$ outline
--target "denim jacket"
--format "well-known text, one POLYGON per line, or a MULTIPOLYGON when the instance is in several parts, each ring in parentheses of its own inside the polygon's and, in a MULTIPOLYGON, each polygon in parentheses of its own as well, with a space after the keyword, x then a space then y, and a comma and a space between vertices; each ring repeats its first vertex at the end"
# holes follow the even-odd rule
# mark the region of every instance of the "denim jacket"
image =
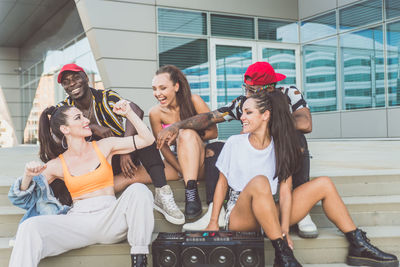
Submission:
POLYGON ((46 178, 40 174, 40 175, 33 177, 28 189, 24 191, 20 190, 20 188, 23 177, 19 177, 13 184, 9 190, 8 197, 12 203, 16 206, 27 210, 20 222, 21 223, 25 220, 30 217, 41 215, 48 215, 65 214, 69 211, 70 207, 66 205, 62 205, 54 195, 52 189, 50 188, 46 178))

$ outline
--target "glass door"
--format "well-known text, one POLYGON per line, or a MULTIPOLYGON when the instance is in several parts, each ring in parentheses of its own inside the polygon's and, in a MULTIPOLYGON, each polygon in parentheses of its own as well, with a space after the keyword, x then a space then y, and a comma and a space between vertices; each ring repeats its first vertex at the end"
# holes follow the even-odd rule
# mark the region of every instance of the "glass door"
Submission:
MULTIPOLYGON (((245 72, 249 65, 258 61, 267 61, 274 67, 275 71, 286 75, 288 77, 278 84, 288 86, 293 85, 300 89, 301 82, 300 67, 300 58, 299 47, 295 45, 285 44, 273 44, 257 43, 253 41, 230 40, 214 38, 210 40, 211 84, 211 109, 214 110, 229 103, 240 95, 244 94, 242 87, 245 72)), ((233 121, 218 124, 219 138, 223 140, 234 134, 239 134, 242 129, 240 121, 233 121)))
MULTIPOLYGON (((242 88, 243 80, 243 76, 248 66, 256 61, 256 46, 254 42, 238 41, 211 39, 211 82, 212 86, 211 103, 211 109, 214 110, 231 102, 237 97, 243 94, 242 88)), ((232 121, 218 124, 219 135, 218 139, 225 139, 234 134, 239 134, 242 128, 240 121, 232 121)))
POLYGON ((287 78, 279 82, 278 86, 279 85, 292 86, 296 86, 302 92, 301 84, 300 61, 300 51, 298 46, 289 44, 258 44, 258 61, 266 61, 270 63, 277 73, 281 73, 287 76, 287 78))

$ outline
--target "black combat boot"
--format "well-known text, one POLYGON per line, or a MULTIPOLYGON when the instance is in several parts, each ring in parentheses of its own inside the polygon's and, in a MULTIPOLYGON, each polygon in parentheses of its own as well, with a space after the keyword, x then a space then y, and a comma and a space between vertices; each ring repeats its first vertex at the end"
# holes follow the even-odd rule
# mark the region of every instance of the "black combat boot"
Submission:
POLYGON ((132 267, 147 267, 147 258, 146 254, 131 254, 132 267))
POLYGON ((200 215, 201 215, 202 211, 201 202, 199 196, 197 185, 197 181, 195 180, 189 180, 187 183, 185 191, 185 199, 186 197, 185 206, 185 215, 187 219, 193 219, 200 215))
POLYGON ((347 263, 348 265, 357 266, 362 266, 385 267, 399 267, 399 262, 396 256, 391 254, 386 253, 371 244, 369 239, 366 236, 366 232, 359 229, 355 230, 344 234, 345 235, 350 245, 348 250, 347 263))
POLYGON ((287 242, 286 237, 282 238, 284 239, 280 238, 273 240, 271 240, 272 244, 275 249, 275 258, 273 267, 301 267, 302 265, 298 262, 294 256, 292 249, 289 246, 287 242))

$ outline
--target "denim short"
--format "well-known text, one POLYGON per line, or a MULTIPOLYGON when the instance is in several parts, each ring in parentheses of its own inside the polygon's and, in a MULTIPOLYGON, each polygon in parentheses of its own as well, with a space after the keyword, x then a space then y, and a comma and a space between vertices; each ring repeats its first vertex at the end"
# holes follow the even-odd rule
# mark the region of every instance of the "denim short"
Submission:
MULTIPOLYGON (((234 191, 234 190, 230 188, 229 191, 229 199, 227 203, 227 205, 225 219, 226 224, 225 225, 225 229, 228 230, 229 226, 229 218, 232 211, 236 204, 241 191, 234 191)), ((279 202, 279 183, 278 186, 277 191, 273 196, 274 202, 277 203, 279 202)))

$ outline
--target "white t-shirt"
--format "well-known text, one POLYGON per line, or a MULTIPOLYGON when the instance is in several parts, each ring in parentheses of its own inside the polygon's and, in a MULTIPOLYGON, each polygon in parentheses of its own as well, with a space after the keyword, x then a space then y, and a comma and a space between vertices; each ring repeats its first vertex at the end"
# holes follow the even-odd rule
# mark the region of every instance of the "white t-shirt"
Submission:
POLYGON ((271 142, 267 148, 260 150, 255 149, 249 142, 249 134, 242 134, 240 135, 234 135, 229 138, 225 144, 217 160, 216 166, 225 176, 230 187, 236 191, 242 191, 251 179, 258 175, 265 175, 269 179, 272 195, 276 194, 278 183, 278 177, 274 179, 276 162, 275 158, 274 143, 271 137, 271 142))

